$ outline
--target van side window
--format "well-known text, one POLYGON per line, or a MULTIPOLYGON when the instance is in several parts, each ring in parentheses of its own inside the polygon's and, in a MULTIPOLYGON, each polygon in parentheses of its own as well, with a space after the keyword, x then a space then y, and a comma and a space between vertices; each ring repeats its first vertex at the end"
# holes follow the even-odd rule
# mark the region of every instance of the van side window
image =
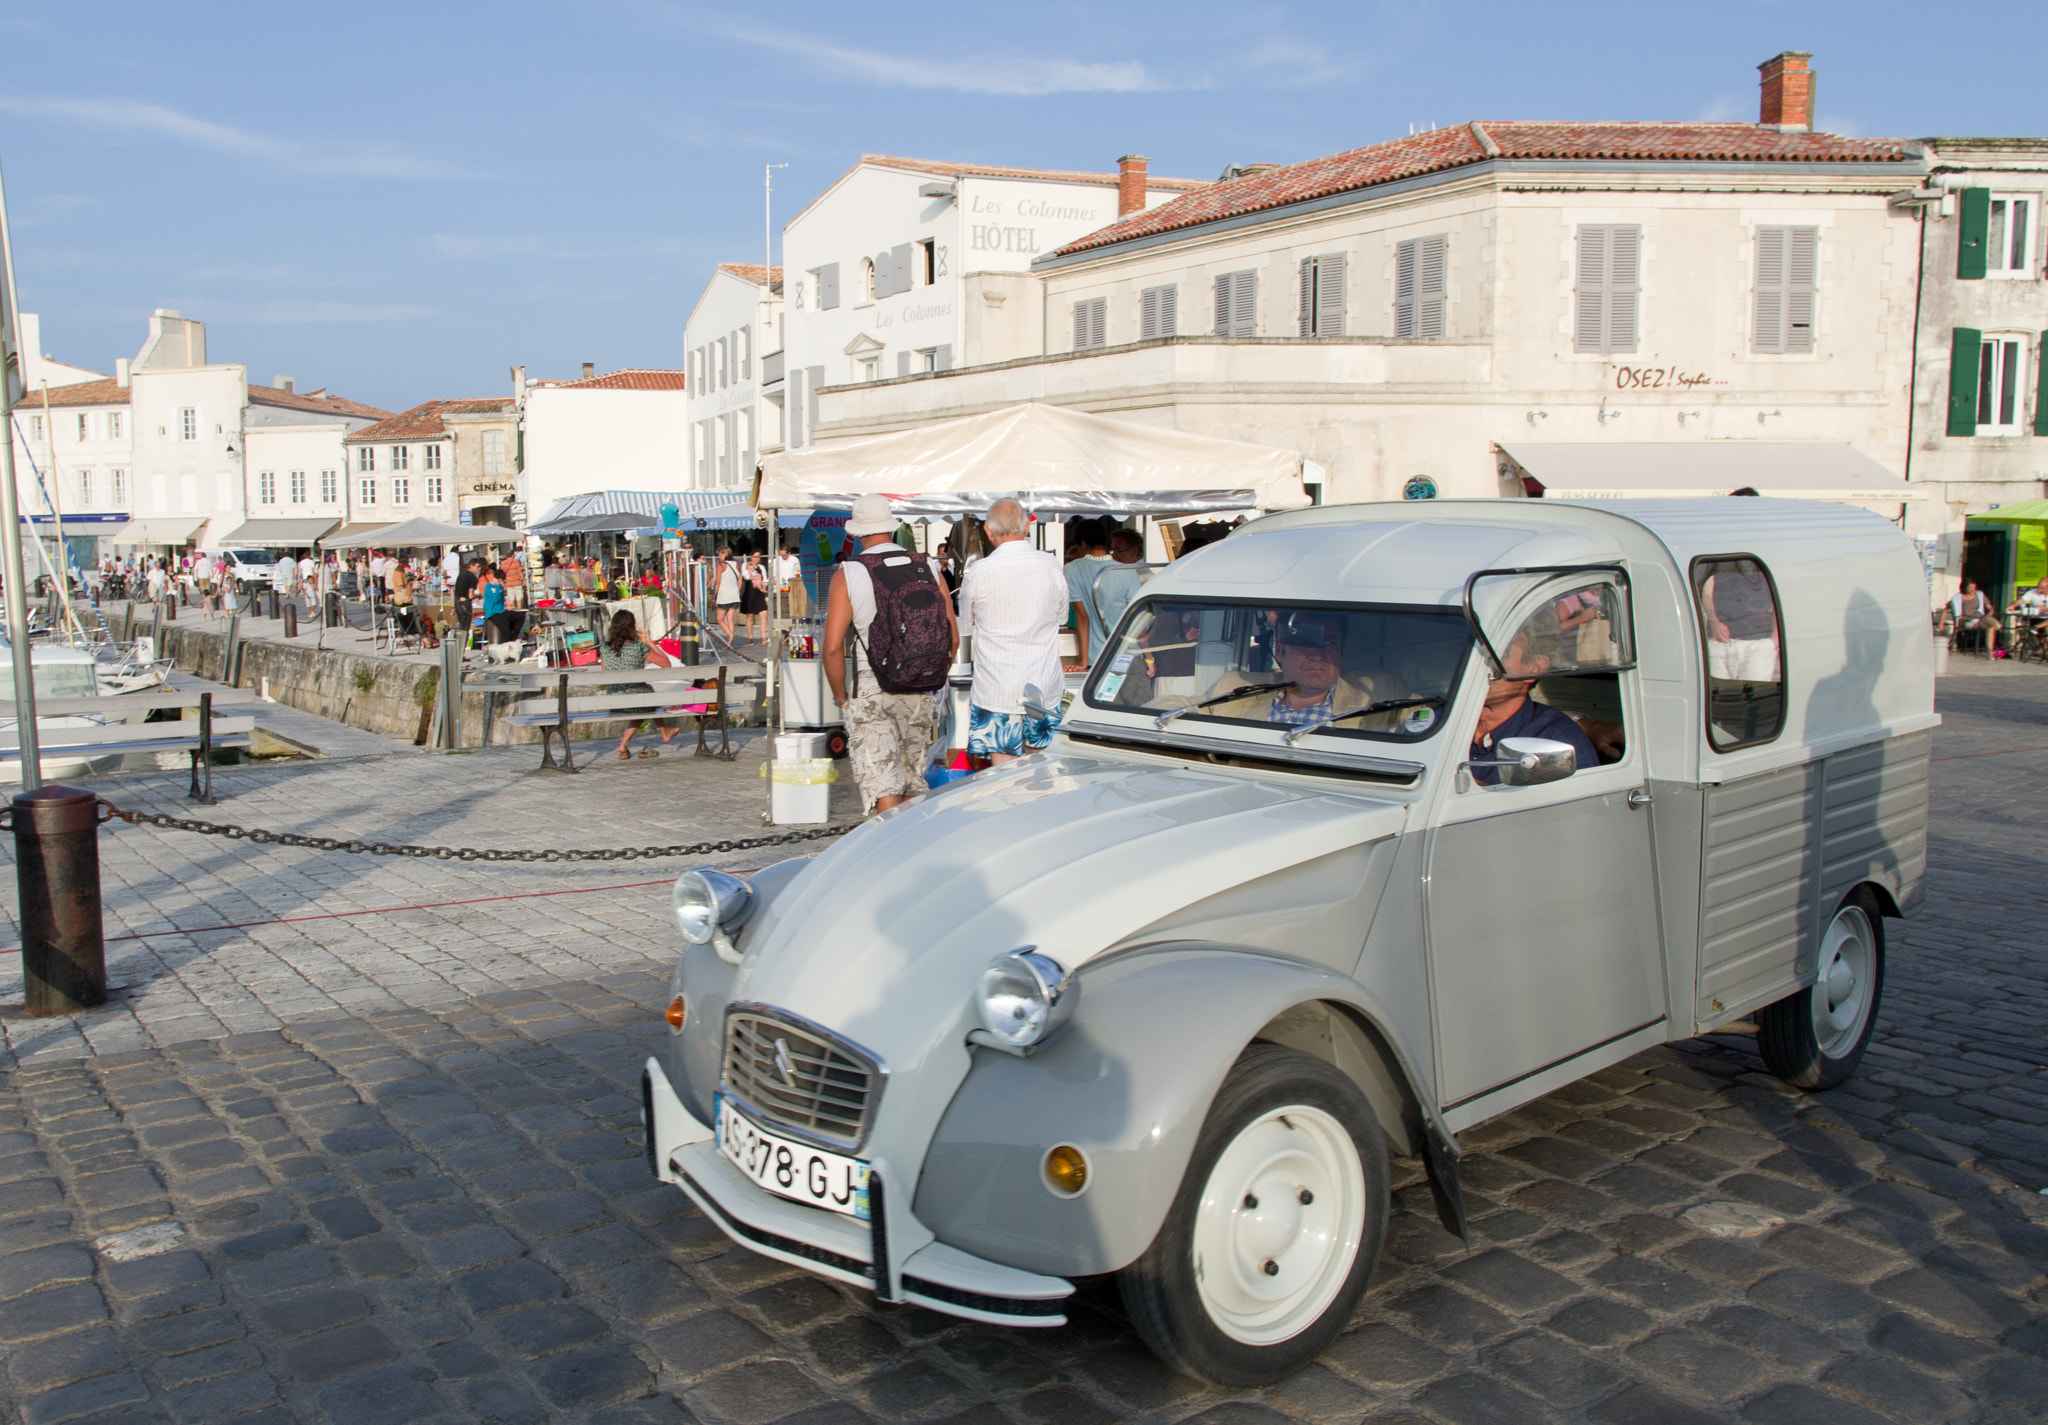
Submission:
POLYGON ((1719 752, 1774 741, 1784 723, 1783 621, 1769 571, 1753 556, 1732 555, 1700 558, 1692 565, 1692 580, 1706 660, 1706 727, 1710 745, 1719 752))

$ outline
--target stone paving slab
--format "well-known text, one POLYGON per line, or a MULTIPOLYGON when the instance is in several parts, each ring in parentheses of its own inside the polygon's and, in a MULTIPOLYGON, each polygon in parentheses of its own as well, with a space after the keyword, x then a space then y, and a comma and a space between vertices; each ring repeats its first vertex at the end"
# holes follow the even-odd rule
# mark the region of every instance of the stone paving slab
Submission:
POLYGON ((636 1068, 659 1037, 667 946, 650 938, 638 961, 415 1006, 384 1005, 66 1059, 32 1056, 0 1075, 0 1413, 12 1420, 543 1421, 1143 1421, 1736 1422, 2039 1421, 2048 1409, 2048 1106, 2040 873, 2048 815, 2034 786, 2048 767, 2048 680, 1947 680, 1933 796, 1934 864, 1928 908, 1891 936, 1890 980, 1878 1037, 1858 1079, 1825 1095, 1796 1095, 1763 1073, 1747 1037, 1723 1034, 1638 1056, 1465 1135, 1471 1244, 1437 1227, 1417 1165, 1401 1162, 1386 1260, 1352 1327, 1318 1363, 1263 1392, 1219 1392, 1165 1371, 1135 1343, 1106 1284, 1084 1284, 1069 1328, 1043 1333, 983 1327, 872 1300, 738 1249, 647 1172, 636 1123, 636 1068))

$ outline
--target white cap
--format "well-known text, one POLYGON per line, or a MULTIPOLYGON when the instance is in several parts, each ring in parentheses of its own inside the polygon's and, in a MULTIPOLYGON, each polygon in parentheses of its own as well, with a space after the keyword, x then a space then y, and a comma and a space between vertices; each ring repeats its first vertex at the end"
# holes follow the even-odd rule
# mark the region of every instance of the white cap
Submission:
POLYGON ((854 501, 845 529, 847 534, 857 536, 894 533, 899 523, 886 497, 878 494, 861 495, 854 501))

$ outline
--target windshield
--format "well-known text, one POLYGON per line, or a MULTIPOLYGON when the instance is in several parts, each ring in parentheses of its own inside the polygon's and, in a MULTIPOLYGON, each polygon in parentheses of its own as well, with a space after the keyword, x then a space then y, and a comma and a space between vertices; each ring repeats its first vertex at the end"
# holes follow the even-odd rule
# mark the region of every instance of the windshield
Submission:
POLYGON ((1295 734, 1409 742, 1429 737, 1439 726, 1466 661, 1470 630, 1459 612, 1147 599, 1133 609, 1085 692, 1088 706, 1113 711, 1152 713, 1161 725, 1196 722, 1288 727, 1295 734))
POLYGON ((276 563, 278 557, 274 551, 267 549, 239 549, 229 552, 230 556, 235 562, 245 565, 270 565, 276 563))
MULTIPOLYGON (((34 688, 38 698, 69 698, 98 696, 98 689, 94 663, 87 661, 48 663, 39 658, 34 661, 34 688)), ((11 663, 0 663, 0 713, 12 715, 14 688, 11 663)))

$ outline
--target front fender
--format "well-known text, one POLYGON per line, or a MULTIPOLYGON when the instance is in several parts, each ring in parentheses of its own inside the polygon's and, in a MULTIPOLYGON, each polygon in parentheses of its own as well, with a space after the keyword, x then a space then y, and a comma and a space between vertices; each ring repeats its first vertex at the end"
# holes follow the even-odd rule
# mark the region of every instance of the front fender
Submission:
POLYGON ((1177 1192, 1206 1113, 1227 1071, 1261 1028, 1293 1006, 1318 999, 1343 1003, 1384 1024, 1357 982, 1330 969, 1261 952, 1182 943, 1116 955, 1086 969, 1074 1020, 1058 1040, 1026 1059, 981 1048, 927 1149, 914 1203, 915 1215, 947 1245, 1009 1265, 1060 1276, 1098 1275, 1125 1267, 1149 1246, 1177 1192), (1064 1142, 1082 1148, 1091 1167, 1086 1187, 1077 1197, 1059 1198, 1044 1182, 1040 1168, 1047 1150, 1064 1142))

